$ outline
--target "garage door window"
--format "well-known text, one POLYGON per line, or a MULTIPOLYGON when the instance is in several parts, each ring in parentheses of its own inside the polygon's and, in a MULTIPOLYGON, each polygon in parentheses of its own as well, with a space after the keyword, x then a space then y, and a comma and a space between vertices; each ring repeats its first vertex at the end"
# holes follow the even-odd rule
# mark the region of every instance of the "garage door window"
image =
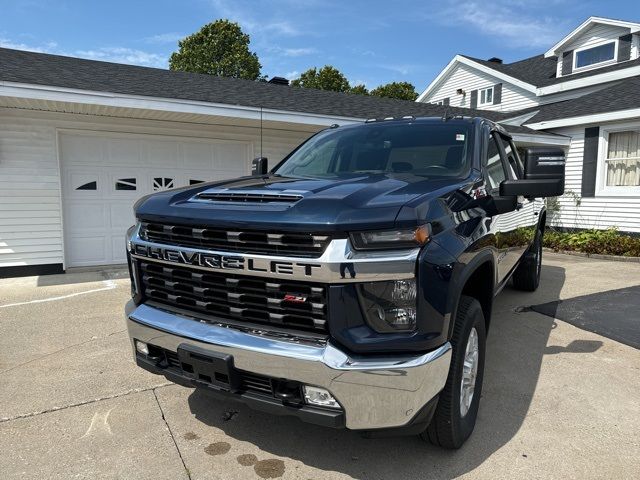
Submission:
POLYGON ((169 189, 174 187, 174 180, 173 178, 165 177, 155 177, 153 180, 153 190, 156 191, 162 190, 169 189))
POLYGON ((115 183, 115 189, 119 191, 135 191, 137 187, 136 186, 136 178, 121 178, 123 179, 118 179, 115 183))
POLYGON ((76 190, 97 190, 97 181, 93 181, 84 184, 77 187, 76 190))

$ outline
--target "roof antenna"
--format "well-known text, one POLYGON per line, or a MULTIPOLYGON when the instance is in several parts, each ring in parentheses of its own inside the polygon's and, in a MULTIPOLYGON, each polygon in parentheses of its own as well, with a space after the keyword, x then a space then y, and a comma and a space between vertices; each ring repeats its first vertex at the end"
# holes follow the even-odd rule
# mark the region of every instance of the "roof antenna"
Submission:
POLYGON ((444 112, 443 111, 442 121, 445 122, 453 118, 449 113, 449 105, 445 105, 444 112))
POLYGON ((263 157, 263 108, 261 105, 260 110, 260 157, 263 157))

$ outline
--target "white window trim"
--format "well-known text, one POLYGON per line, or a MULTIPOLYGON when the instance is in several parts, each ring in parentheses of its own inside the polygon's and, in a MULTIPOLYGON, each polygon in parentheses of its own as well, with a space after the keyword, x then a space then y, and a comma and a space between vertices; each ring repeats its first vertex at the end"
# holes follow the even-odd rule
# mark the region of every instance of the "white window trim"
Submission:
POLYGON ((600 127, 599 143, 596 174, 596 197, 640 197, 640 186, 606 186, 606 175, 607 173, 606 164, 608 148, 609 134, 613 133, 640 129, 640 123, 635 122, 608 126, 600 127))
POLYGON ((619 43, 618 39, 608 39, 597 43, 583 47, 575 49, 573 53, 572 73, 581 72, 595 69, 614 64, 617 62, 618 56, 618 51, 619 43), (587 50, 595 48, 604 45, 609 44, 614 43, 614 55, 613 59, 608 60, 589 65, 582 67, 577 67, 577 53, 587 50))
MULTIPOLYGON (((486 106, 493 105, 494 93, 494 86, 489 86, 491 87, 481 88, 478 91, 478 101, 477 105, 480 106, 486 106), (486 91, 488 91, 491 90, 491 101, 487 102, 488 101, 482 102, 481 101, 481 96, 482 98, 481 92, 486 91)), ((486 98, 487 97, 485 93, 485 100, 486 98)))

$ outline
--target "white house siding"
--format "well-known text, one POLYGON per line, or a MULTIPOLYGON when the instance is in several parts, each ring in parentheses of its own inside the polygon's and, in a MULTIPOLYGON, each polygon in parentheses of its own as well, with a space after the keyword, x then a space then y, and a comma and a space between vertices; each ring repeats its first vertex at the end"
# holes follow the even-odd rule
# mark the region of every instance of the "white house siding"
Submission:
POLYGON ((64 263, 63 227, 60 172, 58 154, 58 133, 59 129, 100 131, 192 137, 242 141, 251 143, 254 155, 259 155, 262 142, 262 154, 268 157, 272 165, 314 132, 313 127, 301 126, 299 130, 289 127, 285 129, 267 128, 263 130, 261 143, 259 128, 227 125, 208 125, 80 115, 39 112, 0 108, 0 277, 3 267, 54 264, 64 263))
POLYGON ((519 210, 500 215, 496 224, 497 229, 503 232, 509 232, 522 227, 527 227, 537 224, 538 218, 535 214, 535 212, 540 212, 542 204, 538 201, 531 201, 525 200, 521 209, 519 210))
POLYGON ((480 71, 464 64, 458 64, 449 74, 442 79, 439 85, 423 102, 428 103, 436 102, 448 97, 452 106, 470 108, 470 94, 471 90, 486 88, 499 83, 503 83, 501 104, 478 107, 486 110, 509 111, 524 109, 535 106, 539 103, 534 94, 493 76, 480 71), (456 90, 462 88, 467 95, 457 95, 456 90))
POLYGON ((56 150, 56 134, 54 129, 45 125, 12 121, 0 115, 0 266, 16 266, 20 265, 62 263, 62 231, 60 201, 60 183, 56 150))
MULTIPOLYGON (((563 47, 563 51, 575 50, 575 49, 592 46, 607 40, 616 40, 621 36, 629 32, 629 28, 623 28, 616 26, 601 24, 595 24, 584 32, 577 38, 570 43, 563 47)), ((562 54, 558 54, 558 73, 562 74, 562 54)))
POLYGON ((640 232, 640 197, 627 197, 599 196, 597 192, 595 197, 589 198, 581 198, 582 167, 584 142, 584 130, 586 126, 553 129, 552 132, 572 137, 567 157, 566 172, 565 195, 560 198, 560 214, 554 225, 567 228, 595 228, 602 229, 612 227, 616 227, 622 231, 633 232, 640 232), (580 199, 580 206, 576 206, 576 198, 580 199))

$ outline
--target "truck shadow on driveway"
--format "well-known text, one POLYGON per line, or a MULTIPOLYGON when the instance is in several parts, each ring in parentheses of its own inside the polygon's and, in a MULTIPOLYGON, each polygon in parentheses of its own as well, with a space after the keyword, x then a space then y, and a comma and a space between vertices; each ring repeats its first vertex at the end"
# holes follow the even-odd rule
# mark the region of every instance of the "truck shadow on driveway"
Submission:
MULTIPOLYGON (((553 318, 530 311, 516 312, 516 307, 557 300, 565 279, 564 268, 545 265, 540 289, 531 295, 508 288, 497 297, 488 341, 487 358, 483 392, 477 424, 474 433, 459 451, 446 451, 427 444, 416 437, 398 437, 366 439, 352 431, 327 429, 305 424, 292 417, 276 417, 253 411, 237 403, 217 403, 205 393, 195 390, 188 399, 191 412, 202 422, 220 429, 236 440, 253 444, 266 453, 292 459, 324 471, 337 471, 359 479, 436 478, 453 478, 475 469, 513 438, 521 427, 530 407, 537 386, 543 355, 565 352, 586 353, 595 351, 601 346, 601 342, 576 340, 565 346, 547 346, 549 335, 556 323, 553 318), (230 421, 224 411, 239 411, 230 421)), ((526 450, 516 455, 526 461, 526 450)))

